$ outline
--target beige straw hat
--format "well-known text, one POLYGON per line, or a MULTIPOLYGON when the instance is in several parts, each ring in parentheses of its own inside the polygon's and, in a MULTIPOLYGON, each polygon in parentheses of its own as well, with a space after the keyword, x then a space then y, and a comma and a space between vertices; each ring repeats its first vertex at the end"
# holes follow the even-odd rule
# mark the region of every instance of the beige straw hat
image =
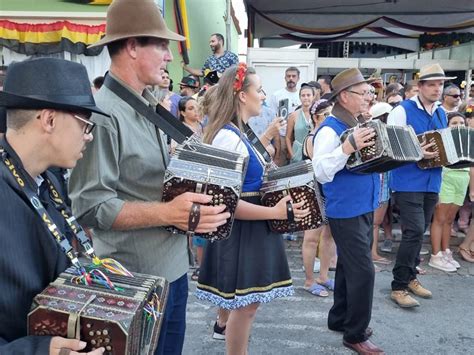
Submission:
POLYGON ((420 69, 419 76, 418 80, 422 81, 431 80, 447 80, 456 79, 456 77, 446 77, 444 71, 438 63, 434 63, 436 64, 429 64, 424 66, 420 69))

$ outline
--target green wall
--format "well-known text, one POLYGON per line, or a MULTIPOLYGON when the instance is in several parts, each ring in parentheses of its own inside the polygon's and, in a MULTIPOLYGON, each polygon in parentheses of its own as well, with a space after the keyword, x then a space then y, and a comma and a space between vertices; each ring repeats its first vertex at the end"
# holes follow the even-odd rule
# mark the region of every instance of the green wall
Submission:
POLYGON ((107 6, 91 5, 79 1, 65 0, 0 0, 0 11, 27 11, 68 12, 104 12, 107 10, 107 6))
MULTIPOLYGON (((191 47, 189 51, 190 67, 195 68, 201 68, 205 60, 211 53, 209 42, 210 34, 218 32, 225 36, 226 32, 224 17, 226 9, 226 0, 186 0, 191 47)), ((168 65, 168 69, 173 80, 174 84, 174 91, 178 90, 178 84, 184 75, 189 75, 181 67, 182 58, 180 54, 176 43, 172 43, 171 47, 174 58, 173 62, 168 65)), ((166 0, 165 9, 165 19, 171 30, 176 31, 174 15, 173 0, 166 0)), ((238 47, 238 33, 232 21, 231 26, 232 37, 231 42, 232 46, 231 50, 236 54, 238 47)))

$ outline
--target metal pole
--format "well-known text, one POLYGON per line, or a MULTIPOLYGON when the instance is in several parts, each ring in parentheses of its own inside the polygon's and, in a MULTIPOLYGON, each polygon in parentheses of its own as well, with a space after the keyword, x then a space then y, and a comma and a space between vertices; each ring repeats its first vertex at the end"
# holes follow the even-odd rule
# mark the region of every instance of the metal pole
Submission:
POLYGON ((468 69, 470 70, 466 70, 465 77, 466 85, 464 89, 464 97, 467 99, 470 93, 470 88, 472 83, 471 79, 472 75, 472 69, 468 69))
POLYGON ((231 51, 231 23, 232 19, 231 12, 231 0, 226 0, 226 12, 225 16, 226 34, 226 39, 225 44, 226 42, 226 50, 231 51))

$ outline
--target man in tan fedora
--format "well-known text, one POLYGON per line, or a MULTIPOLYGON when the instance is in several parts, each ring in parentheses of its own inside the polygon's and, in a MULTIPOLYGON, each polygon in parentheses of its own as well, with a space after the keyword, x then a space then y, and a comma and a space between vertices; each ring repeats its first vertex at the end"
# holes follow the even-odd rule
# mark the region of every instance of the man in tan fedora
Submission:
POLYGON ((373 211, 378 207, 380 182, 379 174, 359 174, 348 171, 345 166, 351 153, 374 144, 370 140, 375 134, 372 128, 356 128, 352 134, 342 142, 340 137, 343 132, 363 121, 361 114, 368 110, 368 105, 371 99, 369 81, 365 80, 357 68, 341 71, 332 81, 333 90, 330 99, 336 101, 331 115, 325 119, 316 133, 314 141, 313 164, 316 177, 322 188, 326 201, 326 214, 338 251, 334 293, 334 303, 328 315, 328 326, 331 330, 343 332, 343 345, 361 354, 381 354, 385 353, 368 339, 373 332, 369 327, 371 316, 375 271, 371 255, 371 248, 373 237, 373 211))
MULTIPOLYGON (((420 305, 418 301, 409 295, 408 291, 417 296, 424 298, 431 298, 432 294, 428 289, 424 288, 418 280, 416 267, 419 262, 419 257, 424 233, 431 220, 441 186, 441 168, 421 169, 414 163, 393 170, 390 185, 395 203, 399 205, 402 231, 402 238, 393 270, 392 292, 391 297, 400 307, 407 308, 415 307, 420 305)), ((430 130, 444 129, 447 125, 446 113, 440 106, 438 101, 441 97, 444 81, 454 78, 447 77, 439 64, 430 64, 421 68, 418 84, 418 94, 410 99, 404 101, 391 112, 388 118, 388 124, 399 125, 411 125, 418 135, 430 130)), ((436 157, 437 152, 430 152, 434 145, 424 142, 422 146, 424 157, 428 159, 436 157)), ((443 255, 434 256, 441 265, 445 259, 443 255)))
MULTIPOLYGON (((107 11, 106 36, 93 46, 107 46, 111 60, 110 70, 95 98, 98 106, 112 117, 105 119, 93 114, 92 119, 96 124, 96 138, 84 155, 83 161, 72 171, 70 182, 70 194, 73 209, 82 224, 92 229, 94 245, 98 254, 115 258, 131 271, 164 276, 170 283, 169 297, 165 308, 158 346, 156 354, 181 354, 185 330, 185 317, 188 289, 187 273, 188 265, 187 238, 183 235, 169 233, 162 226, 173 225, 183 230, 187 229, 192 203, 207 204, 211 198, 202 194, 186 193, 167 203, 161 203, 165 169, 168 159, 165 136, 157 127, 135 111, 131 105, 117 96, 110 88, 111 82, 150 105, 156 105, 146 87, 156 85, 160 82, 163 69, 173 58, 169 48, 169 40, 182 41, 183 37, 169 30, 153 0, 115 0, 107 11)), ((205 233, 215 230, 229 218, 229 214, 223 212, 225 206, 213 207, 201 206, 199 224, 195 232, 205 233)))

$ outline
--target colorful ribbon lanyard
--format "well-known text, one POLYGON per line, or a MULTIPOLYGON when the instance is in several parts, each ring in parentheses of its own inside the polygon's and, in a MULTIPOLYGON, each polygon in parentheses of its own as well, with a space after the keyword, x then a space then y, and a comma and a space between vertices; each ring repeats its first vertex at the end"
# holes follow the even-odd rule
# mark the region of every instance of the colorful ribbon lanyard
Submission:
POLYGON ((0 152, 3 162, 16 181, 32 206, 34 210, 39 216, 41 220, 45 225, 47 229, 54 238, 62 250, 70 260, 71 262, 82 274, 85 273, 85 269, 79 261, 70 243, 64 234, 58 228, 40 200, 38 193, 33 191, 33 189, 27 186, 26 181, 27 181, 21 171, 17 170, 14 164, 3 147, 0 146, 0 152))
MULTIPOLYGON (((78 259, 73 248, 67 238, 59 229, 41 202, 38 193, 26 186, 26 180, 22 172, 16 169, 15 165, 8 155, 4 148, 0 146, 0 152, 3 162, 18 184, 39 217, 62 250, 70 260, 72 264, 79 272, 83 278, 75 281, 87 284, 97 283, 110 288, 115 288, 107 276, 97 269, 93 269, 88 272, 78 259)), ((51 199, 55 207, 61 214, 70 228, 75 239, 78 240, 95 267, 102 266, 112 273, 122 275, 133 277, 131 273, 122 266, 119 262, 109 258, 99 259, 96 255, 89 238, 82 227, 78 224, 70 209, 65 203, 51 181, 46 174, 42 175, 48 185, 51 199)))

